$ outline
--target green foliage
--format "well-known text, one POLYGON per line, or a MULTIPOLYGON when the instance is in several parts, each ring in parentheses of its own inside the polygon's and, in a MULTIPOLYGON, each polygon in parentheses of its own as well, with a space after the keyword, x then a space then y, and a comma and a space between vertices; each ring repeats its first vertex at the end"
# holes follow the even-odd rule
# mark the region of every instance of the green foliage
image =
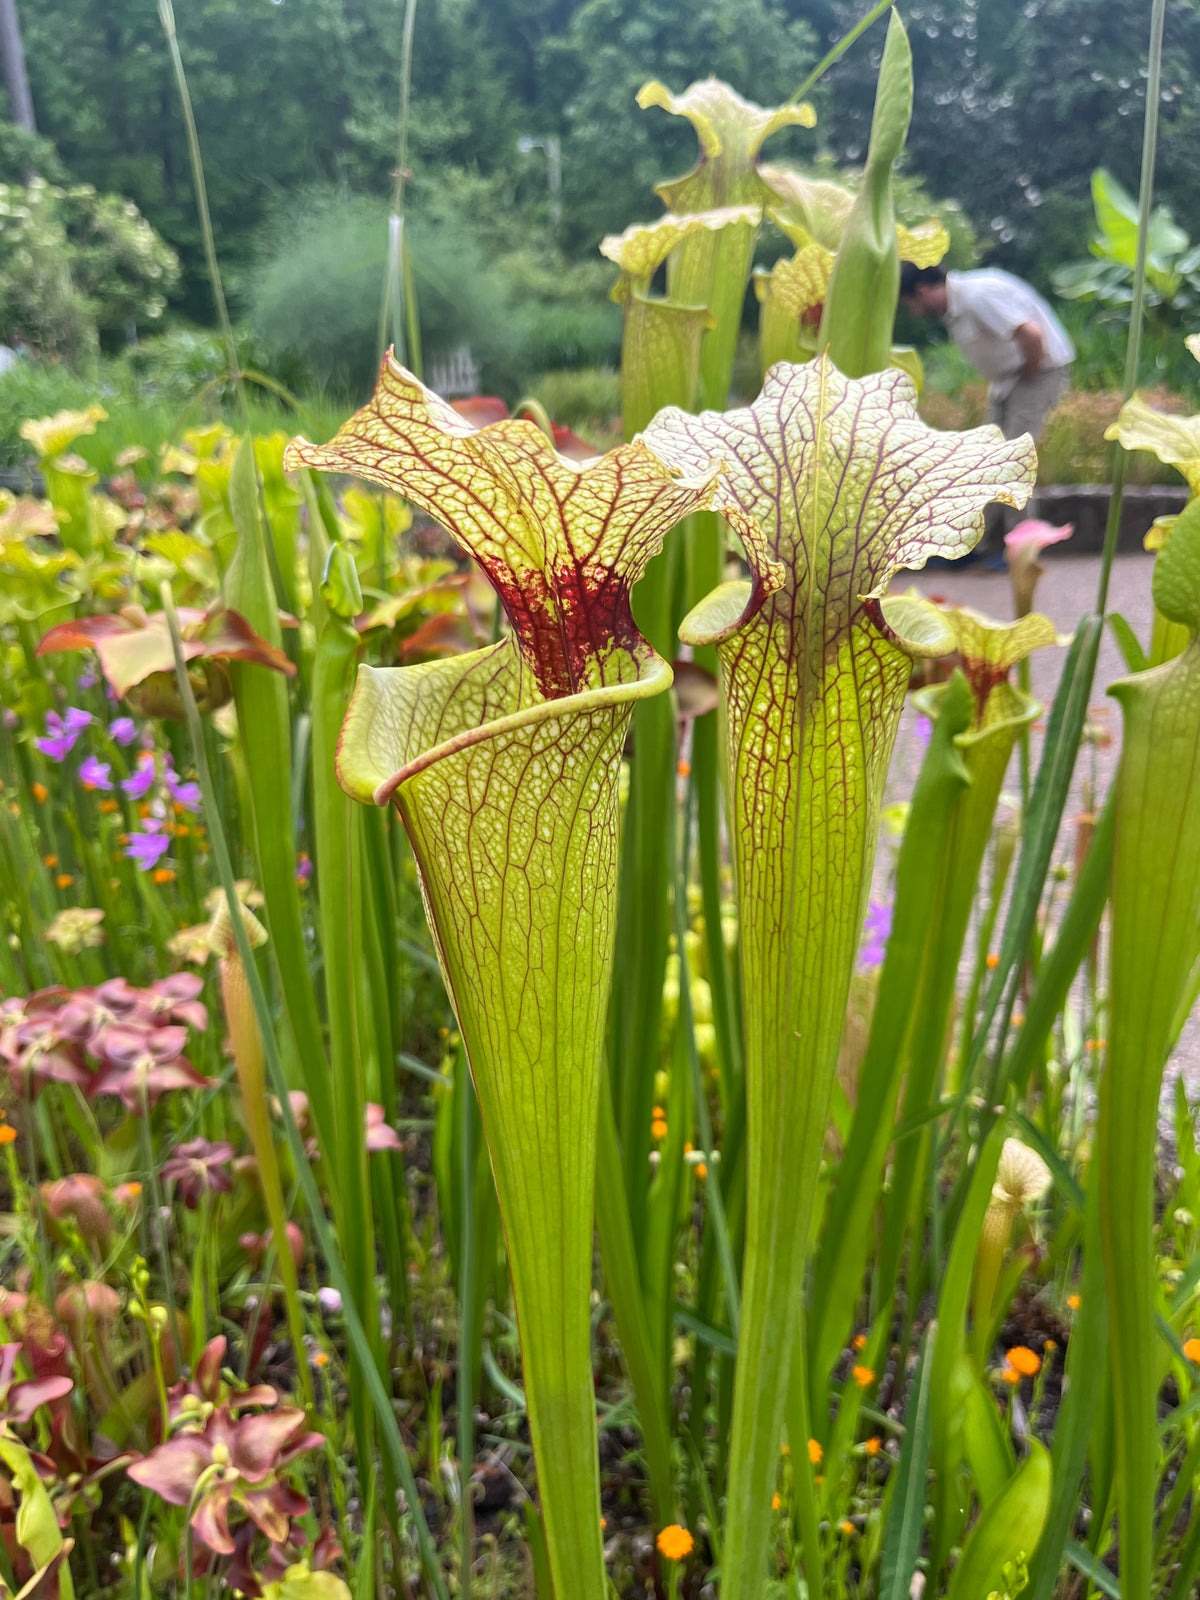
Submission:
POLYGON ((0 184, 0 335, 5 342, 29 345, 50 354, 77 360, 94 352, 98 335, 125 335, 132 326, 160 318, 179 270, 176 258, 130 201, 79 184, 64 189, 35 178, 28 187, 0 184))
MULTIPOLYGON (((1107 307, 1128 305, 1131 297, 1138 242, 1138 205, 1110 173, 1101 168, 1092 174, 1092 193, 1097 231, 1090 242, 1092 260, 1064 265, 1054 272, 1055 291, 1064 298, 1096 301, 1107 307)), ((1186 232, 1175 223, 1170 210, 1159 205, 1150 215, 1146 257, 1147 305, 1178 313, 1194 307, 1200 297, 1200 247, 1193 248, 1186 232)))

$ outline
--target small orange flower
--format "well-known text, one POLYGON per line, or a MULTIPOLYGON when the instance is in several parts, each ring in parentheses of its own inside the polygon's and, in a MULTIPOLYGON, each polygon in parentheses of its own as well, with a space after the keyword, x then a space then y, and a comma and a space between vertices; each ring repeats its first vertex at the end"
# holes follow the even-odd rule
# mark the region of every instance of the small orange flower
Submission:
POLYGON ((663 1528, 657 1536, 656 1543, 658 1550, 668 1561, 682 1561, 691 1553, 694 1546, 693 1536, 688 1530, 677 1524, 672 1524, 663 1528))
POLYGON ((1044 1353, 1048 1355, 1056 1351, 1058 1347, 1056 1341, 1051 1339, 1047 1339, 1044 1344, 1044 1353))
POLYGON ((48 797, 49 790, 44 785, 36 781, 31 786, 31 792, 35 800, 39 803, 44 803, 48 797))
POLYGON ((867 1341, 866 1336, 860 1333, 853 1338, 852 1342, 852 1346, 855 1351, 860 1351, 865 1348, 867 1341))
POLYGON ((668 1130, 667 1121, 655 1118, 651 1125, 651 1132, 653 1138, 660 1141, 666 1138, 668 1130))
POLYGON ((694 1149, 693 1145, 690 1141, 686 1141, 683 1148, 685 1155, 692 1153, 694 1149))
POLYGON ((790 1457, 791 1453, 791 1445, 785 1442, 781 1444, 780 1451, 782 1457, 790 1457))
POLYGON ((16 1129, 9 1124, 0 1125, 0 1145, 7 1145, 15 1142, 17 1135, 16 1129))
POLYGON ((188 826, 183 824, 177 824, 174 829, 174 833, 176 837, 186 837, 190 835, 190 830, 188 826))
POLYGON ((696 1178, 702 1181, 707 1179, 708 1172, 707 1167, 705 1163, 701 1162, 696 1164, 695 1170, 696 1178))
POLYGON ((55 882, 58 889, 64 890, 70 887, 74 881, 73 875, 68 873, 61 873, 56 877, 55 882))
POLYGON ((847 1519, 843 1519, 839 1524, 839 1528, 842 1533, 847 1536, 853 1535, 856 1532, 854 1523, 847 1519))
POLYGON ((780 1510, 782 1502, 779 1493, 777 1492, 773 1494, 771 1503, 773 1511, 777 1512, 780 1510))
POLYGON ((15 801, 11 801, 9 805, 10 814, 15 818, 20 816, 21 812, 19 804, 15 801))
POLYGON ((999 955, 995 952, 988 952, 986 959, 986 965, 989 970, 993 970, 999 965, 999 955))
POLYGON ((1066 1303, 1069 1309, 1073 1311, 1078 1311, 1081 1305, 1081 1298, 1079 1294, 1073 1293, 1067 1297, 1066 1303))
POLYGON ((322 1368, 328 1365, 329 1361, 329 1356, 327 1352, 323 1350, 319 1350, 312 1357, 314 1365, 322 1368))
POLYGON ((604 1531, 606 1530, 608 1525, 607 1520, 604 1516, 601 1516, 600 1521, 601 1530, 604 1531))
POLYGON ((115 1186, 111 1192, 111 1197, 116 1204, 127 1204, 137 1201, 142 1191, 142 1184, 136 1180, 115 1186))
POLYGON ((48 854, 43 857, 43 865, 48 869, 53 869, 58 866, 59 858, 54 854, 48 854))
MULTIPOLYGON (((1190 1362, 1200 1364, 1200 1338, 1191 1337, 1183 1345, 1183 1353, 1190 1362)), ((6 1130, 0 1129, 0 1136, 6 1130)))
POLYGON ((808 1442, 808 1455, 810 1462, 813 1466, 817 1466, 821 1464, 823 1460, 823 1448, 818 1440, 810 1438, 808 1442))
POLYGON ((657 1120, 665 1119, 666 1115, 665 1108, 656 1103, 652 1108, 652 1119, 657 1120))
POLYGON ((1035 1376, 1041 1368, 1041 1359, 1036 1353, 1024 1346, 1014 1346, 1007 1353, 1007 1361, 1020 1375, 1031 1377, 1035 1376))
POLYGON ((115 814, 120 810, 119 803, 114 799, 110 798, 105 798, 100 802, 99 809, 102 814, 115 814))
POLYGON ((685 759, 680 759, 677 766, 678 775, 683 778, 690 776, 691 768, 690 763, 685 759))
POLYGON ((822 1486, 825 1480, 823 1474, 817 1474, 814 1478, 814 1484, 819 1487, 822 1486))
POLYGON ((187 808, 177 802, 172 804, 172 811, 175 816, 181 816, 185 814, 187 808))
POLYGON ((1025 1019, 1024 1013, 1014 1012, 1011 1019, 1013 1027, 1020 1027, 1024 1025, 1025 1019))
POLYGON ((1002 1370, 1001 1375, 1003 1381, 1014 1386, 1020 1382, 1020 1374, 1015 1368, 1010 1365, 1006 1364, 1002 1370))
POLYGON ((852 1370, 852 1375, 855 1382, 859 1387, 865 1390, 875 1380, 875 1373, 873 1369, 864 1365, 856 1364, 852 1370))
POLYGON ((866 1453, 869 1457, 873 1457, 877 1455, 881 1448, 881 1442, 879 1438, 873 1436, 866 1441, 865 1447, 866 1453))
POLYGON ((176 874, 173 869, 165 867, 160 867, 153 872, 153 881, 157 884, 164 885, 175 881, 176 874))

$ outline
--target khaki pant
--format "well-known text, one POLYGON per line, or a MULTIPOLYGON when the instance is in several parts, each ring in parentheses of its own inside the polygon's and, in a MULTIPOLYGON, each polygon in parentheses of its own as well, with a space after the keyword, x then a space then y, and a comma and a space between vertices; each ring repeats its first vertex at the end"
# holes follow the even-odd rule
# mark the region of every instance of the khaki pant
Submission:
MULTIPOLYGON (((985 420, 1000 427, 1006 439, 1013 439, 1027 433, 1037 441, 1048 415, 1066 391, 1069 381, 1069 367, 1054 367, 1040 372, 1031 380, 1020 379, 1002 399, 989 398, 985 420)), ((989 512, 985 537, 980 547, 984 554, 997 557, 1003 553, 1003 537, 1024 514, 1009 507, 992 507, 989 512)))
POLYGON ((993 399, 990 393, 985 420, 1000 427, 1006 439, 1013 439, 1027 432, 1037 441, 1047 416, 1065 392, 1069 381, 1069 367, 1056 367, 1042 370, 1031 380, 1020 379, 1002 399, 993 399))

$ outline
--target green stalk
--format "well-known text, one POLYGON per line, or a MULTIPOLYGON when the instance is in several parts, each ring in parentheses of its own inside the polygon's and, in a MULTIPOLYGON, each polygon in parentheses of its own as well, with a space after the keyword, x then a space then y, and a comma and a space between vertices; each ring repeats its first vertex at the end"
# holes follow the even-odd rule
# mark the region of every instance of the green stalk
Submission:
POLYGON ((943 698, 917 782, 897 864, 895 909, 856 1097, 856 1110, 843 1157, 837 1168, 821 1237, 811 1296, 810 1366, 818 1385, 813 1409, 818 1411, 827 1392, 827 1381, 850 1325, 873 1242, 872 1218, 877 1205, 887 1150, 893 1138, 903 1072, 911 1053, 911 1037, 936 936, 948 862, 946 844, 957 802, 970 777, 955 740, 971 721, 971 698, 965 678, 956 673, 943 698))
POLYGON ((467 1073, 459 1074, 454 1090, 459 1122, 459 1250, 458 1254, 459 1354, 456 1378, 457 1436, 459 1471, 460 1593, 470 1599, 474 1547, 474 1519, 471 1481, 474 1455, 474 1357, 476 1324, 479 1314, 475 1293, 475 1184, 476 1172, 474 1091, 467 1073))
POLYGON ((832 47, 805 78, 786 103, 790 106, 798 102, 839 59, 860 36, 893 5, 894 0, 876 0, 876 4, 832 47))
POLYGON ((413 44, 417 0, 406 0, 402 37, 400 98, 397 125, 397 146, 392 189, 387 262, 381 294, 377 342, 378 359, 382 361, 387 345, 390 322, 392 343, 397 357, 420 376, 421 370, 419 331, 407 244, 404 210, 405 186, 408 175, 408 142, 413 44), (411 348, 406 349, 406 330, 411 348))
POLYGON ((1109 1047, 1101 1080, 1097 1149, 1102 1235, 1106 1262, 1116 1431, 1121 1583, 1125 1600, 1150 1600, 1153 1582, 1153 1524, 1157 1475, 1156 1405, 1159 1382, 1155 1312, 1157 1281, 1154 1228, 1157 1116, 1162 1073, 1171 1048, 1177 1009, 1200 949, 1200 727, 1200 502, 1194 501, 1179 517, 1154 569, 1155 606, 1170 620, 1188 626, 1193 636, 1183 654, 1164 665, 1121 680, 1109 689, 1123 708, 1124 740, 1115 794, 1109 1047))
MULTIPOLYGON (((296 870, 295 826, 290 788, 285 776, 292 772, 291 732, 287 684, 281 675, 249 663, 233 662, 230 667, 252 807, 254 851, 266 904, 266 918, 286 1014, 312 1108, 317 1135, 324 1149, 336 1124, 319 1012, 309 970, 296 870)), ((280 647, 282 635, 258 497, 253 448, 246 440, 239 447, 230 478, 230 509, 239 540, 225 580, 225 599, 263 637, 280 647)))
MULTIPOLYGON (((335 762, 337 738, 356 672, 360 641, 349 619, 362 608, 352 558, 337 544, 329 548, 322 578, 328 595, 313 668, 312 717, 312 824, 332 1081, 338 1086, 333 1099, 334 1124, 326 1144, 330 1157, 330 1189, 334 1211, 365 1325, 372 1330, 377 1362, 381 1360, 375 1284, 375 1237, 365 1136, 365 1094, 355 978, 361 898, 355 809, 336 781, 335 762)), ((352 1361, 350 1390, 360 1471, 367 1471, 373 1458, 373 1432, 369 1401, 352 1361)), ((317 541, 321 529, 310 522, 309 541, 317 541)))
MULTIPOLYGON (((426 1578, 435 1600, 450 1600, 438 1557, 423 1511, 422 1502, 389 1395, 378 1372, 333 1229, 329 1225, 291 1105, 267 997, 258 972, 244 920, 232 917, 232 930, 263 1047, 267 1073, 273 1094, 279 1099, 285 1135, 316 1238, 332 1284, 341 1295, 347 1335, 356 1356, 376 1414, 381 1435, 407 1501, 426 1578)), ((169 584, 162 585, 162 600, 171 633, 177 686, 184 709, 198 781, 202 791, 214 860, 227 906, 238 905, 236 880, 205 749, 203 727, 188 677, 178 619, 169 584)))

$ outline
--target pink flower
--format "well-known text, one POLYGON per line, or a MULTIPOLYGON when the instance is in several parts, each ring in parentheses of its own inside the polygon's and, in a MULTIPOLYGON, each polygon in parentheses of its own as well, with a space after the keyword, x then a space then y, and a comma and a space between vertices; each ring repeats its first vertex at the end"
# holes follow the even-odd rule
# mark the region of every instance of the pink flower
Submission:
POLYGON ((122 716, 113 720, 108 729, 109 736, 118 744, 124 747, 131 745, 137 737, 137 729, 136 724, 132 718, 127 716, 122 716))
POLYGON ((1010 571, 1014 600, 1014 610, 1018 618, 1027 615, 1032 609, 1037 582, 1045 570, 1038 559, 1042 550, 1048 546, 1070 538, 1074 530, 1073 523, 1059 527, 1037 519, 1027 519, 1017 524, 1005 537, 1006 557, 1010 571))
POLYGON ((1074 534, 1074 524, 1057 526, 1038 519, 1025 519, 1014 526, 1004 539, 1006 550, 1011 552, 1031 546, 1038 552, 1050 545, 1067 540, 1074 534))
POLYGON ((168 792, 174 802, 190 812, 195 813, 201 811, 201 793, 198 783, 181 781, 176 773, 168 756, 164 766, 163 782, 168 792))
POLYGON ((104 1047, 104 1063, 90 1084, 89 1096, 117 1095, 131 1112, 139 1113, 145 1105, 153 1106, 165 1091, 209 1087, 211 1082, 196 1071, 182 1054, 188 1031, 179 1025, 150 1029, 128 1024, 116 1024, 107 1030, 104 1047))
POLYGON ((401 1151, 403 1147, 400 1136, 385 1120, 385 1110, 380 1104, 367 1103, 365 1107, 365 1143, 367 1151, 371 1153, 386 1150, 401 1151))

